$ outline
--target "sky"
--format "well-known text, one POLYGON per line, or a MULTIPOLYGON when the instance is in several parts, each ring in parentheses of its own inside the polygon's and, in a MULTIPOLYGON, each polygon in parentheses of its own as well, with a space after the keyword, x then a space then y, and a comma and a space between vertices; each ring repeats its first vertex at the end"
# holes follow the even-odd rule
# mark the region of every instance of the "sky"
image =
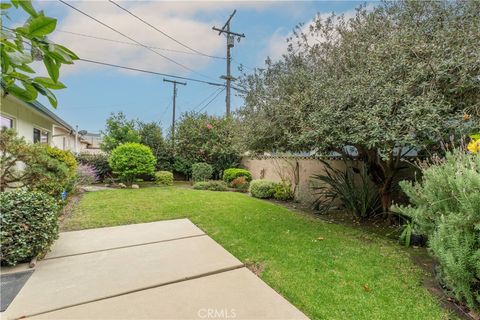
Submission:
MULTIPOLYGON (((226 38, 210 29, 214 26, 221 28, 233 10, 237 10, 231 24, 231 31, 246 34, 232 49, 232 76, 239 76, 238 63, 245 65, 244 72, 251 73, 254 67, 262 67, 266 58, 278 59, 287 49, 286 39, 298 23, 309 23, 317 13, 325 15, 330 13, 352 15, 355 8, 364 3, 359 1, 244 1, 240 2, 174 1, 114 1, 165 33, 158 32, 108 1, 67 1, 72 5, 107 24, 144 45, 154 47, 163 57, 141 46, 122 43, 131 41, 58 1, 44 1, 33 1, 37 10, 44 10, 45 14, 58 19, 56 31, 49 36, 50 40, 68 47, 81 58, 213 82, 224 82, 219 78, 226 73, 226 38), (112 40, 108 41, 76 35, 70 32, 112 40), (194 53, 190 48, 197 51, 218 58, 212 58, 194 53), (171 38, 189 47, 182 46, 171 38)), ((172 84, 162 81, 167 77, 136 72, 78 61, 73 65, 62 66, 60 79, 68 88, 55 91, 59 102, 56 113, 70 124, 88 132, 100 132, 104 127, 105 121, 112 112, 124 112, 128 118, 144 121, 160 121, 165 131, 172 123, 172 84)), ((225 92, 218 87, 186 80, 187 86, 178 86, 176 119, 184 112, 194 110, 216 115, 225 114, 225 92)), ((10 26, 19 26, 27 17, 19 12, 11 13, 10 26)), ((240 108, 243 102, 232 89, 232 111, 240 108)), ((47 75, 41 63, 36 63, 35 68, 40 75, 47 75)), ((40 102, 49 107, 48 100, 40 98, 40 102)))

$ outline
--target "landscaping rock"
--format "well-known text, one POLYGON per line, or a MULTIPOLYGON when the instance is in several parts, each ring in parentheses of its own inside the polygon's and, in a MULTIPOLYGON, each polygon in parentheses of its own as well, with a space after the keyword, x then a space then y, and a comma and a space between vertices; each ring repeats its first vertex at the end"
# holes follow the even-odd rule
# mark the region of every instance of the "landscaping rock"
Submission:
POLYGON ((128 186, 124 185, 126 184, 120 183, 118 185, 119 188, 125 188, 128 186))
POLYGON ((139 185, 133 184, 132 184, 131 188, 134 189, 139 189, 139 185))

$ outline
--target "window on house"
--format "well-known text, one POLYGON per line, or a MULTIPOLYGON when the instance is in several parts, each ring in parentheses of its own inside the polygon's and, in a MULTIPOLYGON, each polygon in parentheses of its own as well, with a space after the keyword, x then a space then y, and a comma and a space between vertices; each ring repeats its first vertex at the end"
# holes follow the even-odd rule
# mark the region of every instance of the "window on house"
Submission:
POLYGON ((35 128, 33 130, 33 142, 36 143, 38 142, 44 144, 48 144, 48 132, 35 128))
POLYGON ((13 119, 6 117, 2 115, 0 117, 0 126, 1 128, 5 128, 9 129, 13 128, 13 119))

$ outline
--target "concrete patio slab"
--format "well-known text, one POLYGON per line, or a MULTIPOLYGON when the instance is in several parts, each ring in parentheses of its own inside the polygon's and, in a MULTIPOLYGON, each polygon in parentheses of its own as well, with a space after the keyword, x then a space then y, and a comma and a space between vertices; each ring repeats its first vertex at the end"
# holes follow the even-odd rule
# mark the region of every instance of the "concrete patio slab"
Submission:
POLYGON ((213 319, 308 319, 307 317, 247 269, 242 268, 192 280, 177 283, 120 296, 39 315, 33 319, 213 319))
POLYGON ((61 233, 59 238, 54 245, 51 251, 46 255, 45 259, 55 258, 73 255, 124 247, 170 240, 202 235, 205 233, 187 219, 172 220, 155 222, 94 229, 66 232, 61 233))
MULTIPOLYGON (((38 264, 34 273, 1 318, 6 319, 15 319, 24 316, 30 316, 55 310, 137 291, 183 280, 241 267, 243 264, 206 235, 190 238, 135 246, 44 260, 38 264)), ((132 241, 136 241, 134 235, 132 241)))

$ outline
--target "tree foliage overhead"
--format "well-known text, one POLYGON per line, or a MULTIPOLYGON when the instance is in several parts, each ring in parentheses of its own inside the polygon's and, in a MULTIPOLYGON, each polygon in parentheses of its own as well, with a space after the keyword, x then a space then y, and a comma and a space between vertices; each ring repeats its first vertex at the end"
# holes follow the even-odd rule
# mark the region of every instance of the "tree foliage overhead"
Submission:
POLYGON ((64 64, 73 64, 73 61, 79 59, 75 53, 63 46, 50 41, 47 36, 55 30, 57 21, 56 19, 46 16, 43 11, 36 11, 30 0, 12 0, 10 3, 1 2, 0 28, 1 82, 2 89, 24 101, 32 101, 36 99, 39 93, 47 97, 53 107, 57 106, 57 99, 51 90, 62 89, 66 86, 59 81, 60 67, 64 64), (4 18, 9 19, 8 13, 11 7, 20 8, 30 16, 21 27, 11 28, 4 25, 4 18), (34 77, 35 72, 30 65, 35 61, 43 61, 49 77, 34 77))
POLYGON ((278 150, 291 151, 317 150, 321 152, 337 151, 342 153, 347 145, 355 147, 361 160, 365 161, 382 197, 384 211, 388 208, 395 177, 400 169, 401 148, 414 148, 419 151, 427 149, 432 143, 449 135, 478 125, 480 101, 480 1, 435 2, 431 1, 399 1, 382 3, 372 9, 360 7, 352 19, 332 16, 326 19, 317 16, 309 28, 297 27, 290 42, 288 51, 278 63, 267 60, 267 68, 243 78, 245 105, 239 114, 244 121, 244 141, 252 151, 278 150))

